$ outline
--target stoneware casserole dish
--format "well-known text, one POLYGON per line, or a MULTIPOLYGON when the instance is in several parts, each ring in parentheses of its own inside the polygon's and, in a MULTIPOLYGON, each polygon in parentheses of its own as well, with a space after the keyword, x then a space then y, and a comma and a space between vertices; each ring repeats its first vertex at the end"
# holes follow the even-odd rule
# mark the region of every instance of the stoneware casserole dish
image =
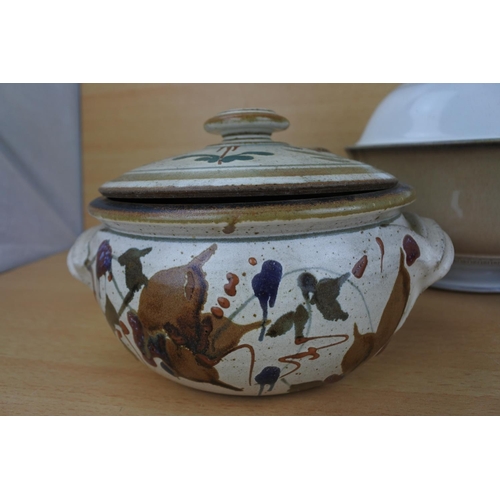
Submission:
POLYGON ((224 112, 205 122, 206 131, 223 135, 222 143, 135 169, 101 187, 102 196, 90 203, 90 213, 103 223, 82 233, 68 254, 68 266, 73 275, 91 288, 116 338, 150 369, 176 382, 202 390, 235 395, 270 395, 292 392, 339 380, 385 347, 394 332, 402 325, 420 292, 447 273, 453 260, 453 247, 447 235, 431 220, 401 211, 414 200, 413 188, 399 183, 395 177, 369 166, 322 151, 300 148, 271 140, 271 132, 287 128, 288 120, 269 110, 245 109, 224 112))

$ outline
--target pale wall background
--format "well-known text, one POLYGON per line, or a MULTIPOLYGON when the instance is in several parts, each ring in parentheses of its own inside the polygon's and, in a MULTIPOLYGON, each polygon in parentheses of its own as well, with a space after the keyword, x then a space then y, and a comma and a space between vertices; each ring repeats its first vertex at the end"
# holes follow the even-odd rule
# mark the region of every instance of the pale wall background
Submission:
MULTIPOLYGON (((94 198, 99 196, 98 187, 107 180, 114 178, 128 170, 153 161, 201 148, 208 144, 219 142, 217 137, 206 133, 203 128, 203 123, 218 112, 237 107, 258 107, 272 109, 290 120, 290 129, 273 136, 279 140, 306 147, 320 146, 345 156, 344 148, 358 140, 368 120, 378 104, 398 84, 83 84, 82 88, 83 144, 83 186, 85 207, 94 198)), ((88 215, 85 209, 85 227, 94 226, 98 222, 88 215)))
POLYGON ((0 84, 0 272, 8 270, 69 248, 82 229, 83 218, 82 203, 80 132, 80 97, 78 84, 0 84))

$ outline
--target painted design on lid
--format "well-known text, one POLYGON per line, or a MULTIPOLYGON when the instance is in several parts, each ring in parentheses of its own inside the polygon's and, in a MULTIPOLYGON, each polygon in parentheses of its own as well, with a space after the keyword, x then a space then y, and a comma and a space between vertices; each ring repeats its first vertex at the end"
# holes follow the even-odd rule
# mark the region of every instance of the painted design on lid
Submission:
POLYGON ((186 155, 172 158, 174 161, 189 158, 195 158, 195 161, 203 161, 209 163, 217 163, 219 166, 223 163, 229 163, 235 161, 244 161, 253 160, 255 155, 262 156, 271 156, 275 153, 262 151, 244 151, 237 153, 239 154, 228 155, 229 151, 235 151, 240 147, 238 146, 220 147, 217 152, 224 149, 224 153, 220 155, 212 154, 198 154, 186 155))

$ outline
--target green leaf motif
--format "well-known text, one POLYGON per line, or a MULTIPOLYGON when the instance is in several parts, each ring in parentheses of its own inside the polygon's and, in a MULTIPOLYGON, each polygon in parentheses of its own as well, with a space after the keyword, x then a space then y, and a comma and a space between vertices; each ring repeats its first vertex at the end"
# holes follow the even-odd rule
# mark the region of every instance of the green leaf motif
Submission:
POLYGON ((349 272, 337 278, 323 278, 318 282, 315 276, 307 272, 303 272, 298 278, 298 284, 304 297, 311 305, 315 305, 325 319, 329 321, 335 321, 339 320, 344 321, 349 317, 348 313, 342 310, 341 306, 337 299, 339 297, 342 285, 347 281, 350 275, 349 272))
POLYGON ((212 155, 206 154, 204 155, 186 155, 174 158, 173 159, 173 160, 177 160, 189 158, 196 158, 195 162, 196 161, 205 161, 209 163, 214 163, 218 161, 220 157, 217 155, 212 155))
POLYGON ((271 156, 275 154, 270 152, 252 151, 230 155, 222 156, 210 154, 190 155, 186 155, 174 158, 172 160, 177 160, 189 158, 197 158, 193 161, 203 161, 209 163, 214 163, 218 162, 223 163, 229 163, 235 161, 244 161, 253 160, 255 155, 262 156, 271 156))
POLYGON ((283 315, 279 318, 276 321, 267 331, 266 336, 273 337, 281 336, 286 333, 294 327, 295 327, 295 337, 299 338, 303 337, 304 328, 309 318, 309 314, 305 308, 300 304, 295 311, 291 311, 283 315))

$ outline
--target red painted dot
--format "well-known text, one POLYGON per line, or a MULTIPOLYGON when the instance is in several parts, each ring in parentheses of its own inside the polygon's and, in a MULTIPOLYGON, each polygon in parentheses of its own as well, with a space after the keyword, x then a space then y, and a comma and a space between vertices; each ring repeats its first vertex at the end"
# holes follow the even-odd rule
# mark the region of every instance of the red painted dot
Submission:
POLYGON ((129 335, 129 330, 123 321, 120 321, 119 323, 124 335, 129 335))
POLYGON ((217 300, 218 304, 222 307, 224 308, 228 308, 230 306, 230 302, 227 298, 223 297, 219 297, 217 300))
POLYGON ((368 262, 368 258, 365 254, 354 266, 352 270, 352 274, 358 279, 362 277, 366 268, 368 262))
POLYGON ((406 254, 406 262, 409 267, 420 257, 420 251, 419 247, 417 243, 410 235, 406 235, 403 240, 403 247, 406 254))
POLYGON ((236 287, 239 283, 239 279, 237 275, 233 273, 227 273, 226 278, 228 279, 228 283, 224 285, 224 290, 227 295, 231 296, 235 296, 237 292, 236 291, 236 287))
POLYGON ((212 313, 215 317, 220 319, 221 318, 224 316, 224 312, 218 307, 212 307, 211 310, 212 313))

